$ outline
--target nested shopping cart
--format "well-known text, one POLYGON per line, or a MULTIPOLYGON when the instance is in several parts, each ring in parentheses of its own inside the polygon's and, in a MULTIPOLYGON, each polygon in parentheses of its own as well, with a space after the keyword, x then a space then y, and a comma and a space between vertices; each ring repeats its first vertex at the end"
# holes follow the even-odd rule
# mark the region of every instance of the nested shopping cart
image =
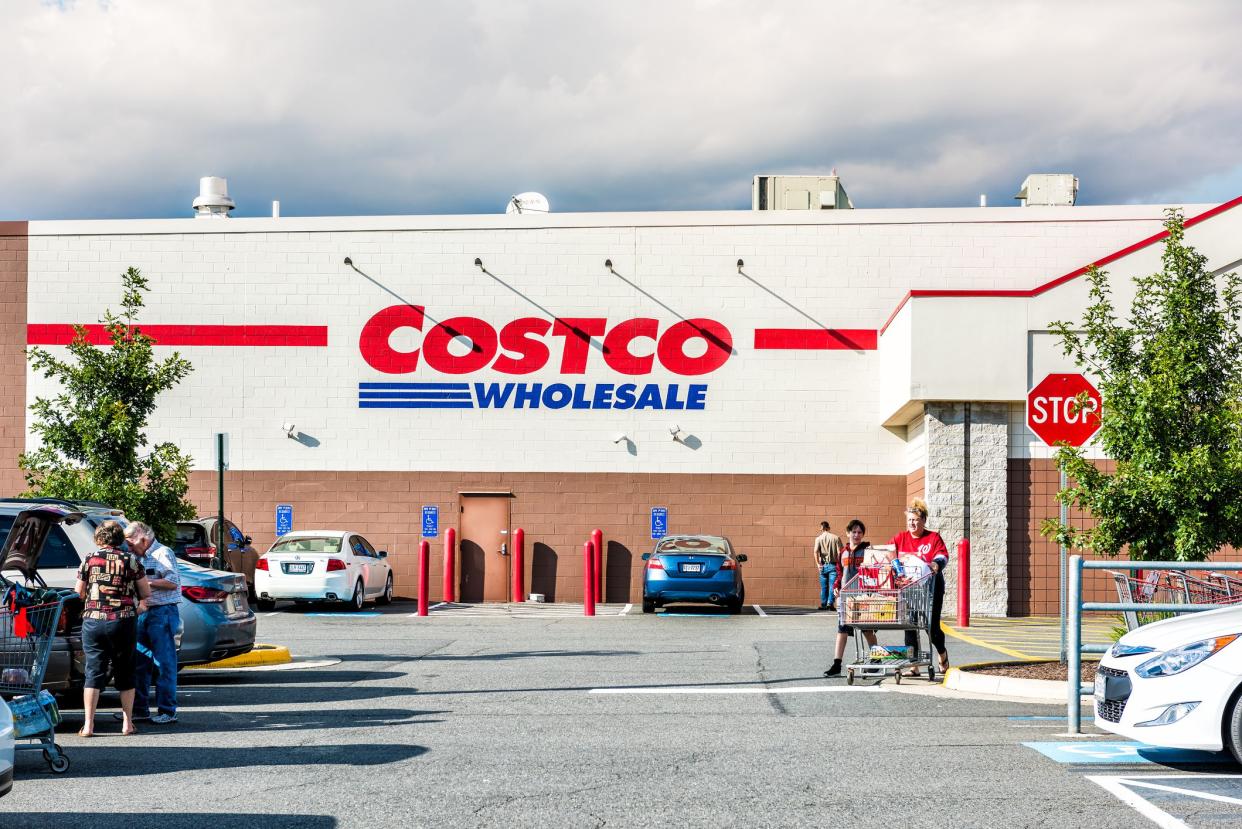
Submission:
POLYGON ((913 578, 907 577, 903 569, 887 564, 862 566, 840 591, 838 610, 841 625, 854 626, 855 662, 846 666, 847 684, 853 684, 857 676, 880 678, 891 675, 900 685, 903 670, 925 667, 931 680, 936 679, 930 638, 934 580, 932 573, 913 578), (872 647, 865 644, 862 631, 897 630, 914 632, 914 645, 883 645, 872 647))
POLYGON ((54 698, 50 692, 42 690, 42 683, 63 609, 63 600, 19 608, 14 601, 0 607, 0 695, 11 698, 8 703, 13 715, 15 736, 29 744, 17 744, 16 749, 24 751, 39 751, 54 773, 63 773, 69 769, 69 759, 55 742, 55 728, 61 718, 54 698))

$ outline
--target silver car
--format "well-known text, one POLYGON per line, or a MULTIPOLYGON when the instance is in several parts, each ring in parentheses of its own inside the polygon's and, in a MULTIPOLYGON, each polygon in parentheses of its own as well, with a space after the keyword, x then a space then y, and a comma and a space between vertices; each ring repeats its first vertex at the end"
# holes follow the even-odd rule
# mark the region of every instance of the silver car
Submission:
MULTIPOLYGON (((205 663, 248 652, 253 648, 256 631, 256 619, 247 599, 247 585, 244 575, 213 570, 178 560, 178 567, 182 585, 179 613, 182 625, 178 654, 179 666, 205 663)), ((38 573, 49 586, 73 588, 82 561, 96 549, 93 538, 94 530, 106 520, 115 520, 125 526, 128 522, 122 513, 97 504, 79 504, 48 499, 8 499, 0 502, 0 545, 7 534, 14 516, 34 503, 51 503, 84 512, 86 518, 74 526, 53 526, 38 564, 38 573)), ((83 677, 79 674, 73 684, 80 685, 83 677)))

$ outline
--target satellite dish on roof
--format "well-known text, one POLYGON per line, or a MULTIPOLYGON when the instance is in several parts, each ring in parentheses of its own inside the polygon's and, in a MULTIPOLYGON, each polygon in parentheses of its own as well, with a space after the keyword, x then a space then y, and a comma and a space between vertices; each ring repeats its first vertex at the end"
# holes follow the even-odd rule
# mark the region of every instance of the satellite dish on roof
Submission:
POLYGON ((548 200, 543 194, 536 192, 524 192, 511 197, 506 208, 505 214, 550 213, 550 206, 548 200))

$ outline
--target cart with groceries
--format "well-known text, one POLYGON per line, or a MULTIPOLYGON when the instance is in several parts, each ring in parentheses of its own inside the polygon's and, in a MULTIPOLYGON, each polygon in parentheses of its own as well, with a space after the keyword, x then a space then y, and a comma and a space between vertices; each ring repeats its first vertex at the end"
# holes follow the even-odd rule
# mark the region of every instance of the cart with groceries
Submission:
POLYGON ((50 601, 34 592, 37 603, 31 603, 32 592, 13 584, 7 591, 0 606, 0 696, 7 697, 13 719, 14 737, 30 744, 16 744, 15 749, 21 751, 39 751, 52 772, 59 774, 69 770, 70 761, 55 740, 55 729, 61 718, 55 698, 49 691, 42 689, 42 684, 63 608, 63 600, 56 598, 50 601))
POLYGON ((926 563, 915 556, 898 556, 891 548, 869 547, 866 561, 840 591, 838 607, 840 623, 854 628, 855 660, 846 666, 847 684, 853 684, 856 678, 883 678, 891 675, 899 685, 904 671, 925 667, 930 680, 936 679, 930 639, 934 577, 926 563), (914 631, 913 644, 866 644, 862 631, 914 631))

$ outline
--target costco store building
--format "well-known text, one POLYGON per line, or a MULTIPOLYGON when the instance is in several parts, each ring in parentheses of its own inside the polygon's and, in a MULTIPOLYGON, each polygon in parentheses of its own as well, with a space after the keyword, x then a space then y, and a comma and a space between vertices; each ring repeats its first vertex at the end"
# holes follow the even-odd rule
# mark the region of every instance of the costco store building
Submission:
MULTIPOLYGON (((1087 298, 1083 266, 1107 262, 1119 303, 1128 308, 1134 276, 1158 270, 1164 206, 694 212, 389 217, 0 222, 0 355, 7 380, 0 392, 0 471, 7 494, 23 489, 16 454, 30 444, 28 404, 55 391, 26 368, 22 347, 64 345, 74 323, 97 322, 104 306, 119 307, 121 272, 138 266, 152 282, 142 325, 166 349, 177 349, 195 365, 191 377, 162 399, 149 433, 153 441, 173 440, 196 458, 191 495, 204 514, 215 512, 214 432, 230 434, 226 511, 264 549, 274 539, 276 505, 292 504, 294 528, 356 528, 391 555, 400 595, 414 594, 423 506, 438 507, 438 536, 432 539, 432 599, 439 597, 444 530, 459 528, 459 594, 464 600, 503 601, 509 591, 501 544, 520 526, 526 533, 526 588, 556 601, 582 600, 582 545, 594 528, 604 531, 604 599, 635 602, 641 588, 641 554, 650 549, 652 508, 665 508, 669 532, 725 534, 746 554, 747 601, 764 605, 815 605, 819 591, 810 544, 825 517, 839 533, 855 517, 879 543, 903 527, 902 505, 916 495, 930 503, 930 525, 952 543, 969 532, 975 612, 1018 615, 1056 613, 1058 550, 1037 533, 1042 520, 1056 515, 1057 472, 1046 447, 1024 424, 1026 390, 1051 372, 1074 371, 1047 330, 1053 320, 1079 320, 1087 298)), ((1185 206, 1188 239, 1219 269, 1242 260, 1242 211, 1236 203, 1185 206)))

